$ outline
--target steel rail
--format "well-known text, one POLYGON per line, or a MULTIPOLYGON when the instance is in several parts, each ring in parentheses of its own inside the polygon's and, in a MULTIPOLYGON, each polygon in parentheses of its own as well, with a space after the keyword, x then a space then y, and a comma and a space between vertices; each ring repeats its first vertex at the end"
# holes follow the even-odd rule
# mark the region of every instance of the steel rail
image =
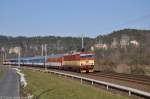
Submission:
POLYGON ((106 74, 102 73, 104 74, 87 74, 89 75, 99 77, 104 77, 112 79, 120 80, 124 81, 128 81, 140 84, 150 85, 150 80, 145 78, 144 79, 142 78, 130 77, 132 76, 128 77, 126 74, 125 76, 121 75, 118 75, 114 74, 116 75, 110 74, 112 75, 106 74))

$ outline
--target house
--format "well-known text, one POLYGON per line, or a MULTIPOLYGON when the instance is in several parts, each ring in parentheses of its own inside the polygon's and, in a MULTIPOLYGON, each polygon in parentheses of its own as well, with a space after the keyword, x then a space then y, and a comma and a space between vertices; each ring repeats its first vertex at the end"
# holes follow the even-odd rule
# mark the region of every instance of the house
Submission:
POLYGON ((130 44, 136 47, 140 46, 139 45, 139 42, 135 40, 131 40, 133 41, 130 41, 130 44))
POLYGON ((93 46, 97 49, 103 49, 107 50, 108 49, 108 45, 106 44, 96 44, 93 46))

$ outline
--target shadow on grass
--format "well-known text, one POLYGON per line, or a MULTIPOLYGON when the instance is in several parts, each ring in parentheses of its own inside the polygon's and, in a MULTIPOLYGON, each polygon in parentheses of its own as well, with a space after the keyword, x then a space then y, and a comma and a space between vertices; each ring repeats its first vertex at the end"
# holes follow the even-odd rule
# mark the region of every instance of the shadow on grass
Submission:
POLYGON ((46 93, 49 92, 53 91, 55 88, 51 88, 53 89, 48 89, 42 92, 34 98, 36 99, 40 99, 40 95, 41 96, 46 93))

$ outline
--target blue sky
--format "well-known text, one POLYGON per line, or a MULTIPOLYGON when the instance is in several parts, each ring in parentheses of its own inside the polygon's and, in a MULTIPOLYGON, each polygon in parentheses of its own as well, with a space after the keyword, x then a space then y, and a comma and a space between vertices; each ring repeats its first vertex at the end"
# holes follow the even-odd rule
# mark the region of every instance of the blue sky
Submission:
POLYGON ((107 34, 113 31, 118 30, 125 28, 146 29, 150 29, 150 0, 0 0, 0 35, 19 36, 44 36, 48 35, 65 36, 81 36, 82 32, 85 36, 94 37, 100 34, 107 34))

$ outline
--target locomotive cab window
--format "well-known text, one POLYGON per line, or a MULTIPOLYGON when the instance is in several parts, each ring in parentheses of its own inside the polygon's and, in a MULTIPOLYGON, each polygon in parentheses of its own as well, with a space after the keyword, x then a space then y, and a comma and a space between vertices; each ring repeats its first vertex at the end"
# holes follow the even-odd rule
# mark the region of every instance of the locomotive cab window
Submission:
POLYGON ((82 54, 81 53, 80 58, 95 58, 95 55, 93 54, 82 54))

